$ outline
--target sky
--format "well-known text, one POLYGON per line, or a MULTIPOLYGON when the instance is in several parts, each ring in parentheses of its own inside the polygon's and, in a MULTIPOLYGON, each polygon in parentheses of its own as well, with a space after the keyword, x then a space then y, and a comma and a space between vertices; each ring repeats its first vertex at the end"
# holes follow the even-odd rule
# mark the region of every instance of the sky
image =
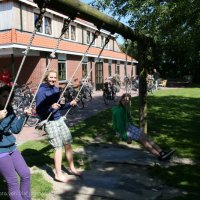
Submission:
POLYGON ((79 0, 82 2, 87 4, 93 1, 91 0, 79 0))
MULTIPOLYGON (((123 38, 119 35, 118 39, 117 37, 117 42, 120 44, 124 43, 123 42, 123 38)), ((79 0, 82 2, 88 4, 92 2, 94 0, 79 0)), ((108 13, 104 13, 107 14, 108 16, 108 13)), ((123 22, 122 21, 122 23, 123 23, 123 22)))

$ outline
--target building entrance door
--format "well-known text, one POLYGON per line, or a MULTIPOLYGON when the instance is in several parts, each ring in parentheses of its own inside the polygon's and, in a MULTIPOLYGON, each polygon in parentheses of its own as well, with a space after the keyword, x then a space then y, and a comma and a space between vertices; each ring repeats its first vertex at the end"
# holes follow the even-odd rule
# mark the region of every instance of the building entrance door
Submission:
POLYGON ((103 89, 103 62, 98 62, 96 63, 95 64, 95 82, 96 90, 100 90, 103 89))

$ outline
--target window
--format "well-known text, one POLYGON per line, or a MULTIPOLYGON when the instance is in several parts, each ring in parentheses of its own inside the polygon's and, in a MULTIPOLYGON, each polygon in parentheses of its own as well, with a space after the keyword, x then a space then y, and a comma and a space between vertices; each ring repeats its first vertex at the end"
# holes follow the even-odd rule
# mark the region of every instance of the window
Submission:
MULTIPOLYGON (((35 24, 37 19, 39 15, 38 14, 34 14, 34 26, 35 24)), ((41 26, 37 31, 41 33, 43 32, 43 26, 41 24, 41 26)))
POLYGON ((52 28, 51 23, 51 18, 47 17, 44 17, 44 22, 45 30, 45 34, 52 35, 52 29, 51 26, 52 28))
POLYGON ((87 44, 90 44, 90 31, 87 31, 87 44))
MULTIPOLYGON (((90 44, 92 41, 95 35, 93 32, 87 31, 87 42, 86 40, 87 44, 90 44)), ((95 45, 95 39, 92 44, 93 45, 95 45)))
POLYGON ((116 74, 120 75, 120 66, 121 65, 117 64, 115 71, 116 74))
POLYGON ((88 76, 87 63, 83 63, 82 66, 82 78, 86 78, 88 76))
MULTIPOLYGON (((101 36, 101 47, 103 47, 105 43, 105 39, 107 39, 103 36, 101 36)), ((108 48, 108 44, 106 44, 105 48, 108 48)))
POLYGON ((75 41, 76 41, 76 26, 72 25, 71 26, 70 25, 64 34, 64 39, 69 39, 75 41))
MULTIPOLYGON (((43 20, 40 28, 38 29, 40 30, 36 30, 40 33, 44 33, 45 34, 52 35, 52 19, 48 17, 45 16, 43 20)), ((36 18, 37 19, 39 15, 38 14, 34 14, 34 22, 36 22, 36 18)))
POLYGON ((59 81, 66 80, 66 66, 65 61, 58 61, 58 77, 59 81))
MULTIPOLYGON (((92 41, 94 39, 95 35, 92 31, 91 35, 92 33, 92 41)), ((92 44, 93 45, 95 45, 95 39, 92 44)))
POLYGON ((108 75, 111 76, 112 76, 112 71, 111 64, 109 64, 108 67, 108 75))
POLYGON ((69 27, 64 34, 64 38, 67 39, 69 39, 69 27))
POLYGON ((71 40, 75 40, 74 41, 76 40, 76 27, 72 25, 71 26, 71 40))
POLYGON ((101 47, 105 46, 104 45, 104 38, 105 37, 101 36, 101 47))

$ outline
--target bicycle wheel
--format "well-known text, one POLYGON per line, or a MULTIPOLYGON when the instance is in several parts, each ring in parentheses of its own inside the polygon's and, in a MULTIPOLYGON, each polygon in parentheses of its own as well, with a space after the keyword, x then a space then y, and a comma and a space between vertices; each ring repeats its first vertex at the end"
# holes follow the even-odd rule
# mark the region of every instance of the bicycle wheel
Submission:
POLYGON ((26 124, 30 127, 36 126, 39 121, 39 118, 36 116, 31 116, 33 115, 29 116, 26 122, 26 124))
POLYGON ((88 101, 86 102, 92 101, 92 96, 91 91, 88 90, 90 89, 85 89, 83 95, 83 97, 84 101, 88 101))

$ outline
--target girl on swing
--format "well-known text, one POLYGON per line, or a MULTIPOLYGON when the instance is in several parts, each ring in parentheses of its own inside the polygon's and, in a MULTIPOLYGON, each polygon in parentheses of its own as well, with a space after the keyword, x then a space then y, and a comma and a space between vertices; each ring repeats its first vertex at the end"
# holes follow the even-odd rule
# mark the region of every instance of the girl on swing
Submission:
POLYGON ((21 131, 24 121, 27 116, 31 115, 31 110, 29 109, 24 110, 24 114, 19 115, 21 116, 16 116, 10 104, 12 100, 13 96, 12 94, 10 101, 6 110, 4 108, 6 104, 8 98, 12 88, 6 85, 0 88, 0 173, 5 179, 8 186, 8 195, 11 200, 31 200, 30 183, 30 171, 24 159, 19 151, 18 151, 15 143, 16 139, 13 134, 17 134, 21 131), (20 178, 20 185, 18 182, 18 178, 18 174, 20 178))
POLYGON ((130 113, 128 108, 130 104, 131 99, 131 95, 129 94, 123 94, 121 97, 118 105, 112 108, 112 113, 113 127, 115 132, 118 137, 120 137, 129 144, 133 141, 132 140, 136 141, 141 144, 144 148, 155 156, 160 160, 164 161, 165 160, 169 160, 174 152, 174 150, 169 151, 165 152, 156 144, 145 134, 131 122, 131 118, 130 113))
POLYGON ((72 141, 72 137, 70 131, 65 123, 63 118, 61 116, 61 110, 68 109, 72 106, 76 106, 77 102, 73 100, 69 103, 61 102, 57 103, 60 97, 60 91, 58 87, 56 87, 57 77, 57 72, 53 70, 49 70, 46 74, 44 79, 44 83, 40 87, 38 92, 36 96, 36 110, 41 120, 46 120, 50 116, 49 120, 45 125, 45 130, 48 135, 49 142, 55 151, 54 157, 55 171, 55 180, 62 182, 67 182, 67 178, 63 175, 61 167, 62 163, 62 147, 64 146, 65 150, 65 154, 67 159, 69 163, 70 173, 74 175, 80 176, 80 172, 75 168, 73 158, 73 153, 71 145, 72 141))

